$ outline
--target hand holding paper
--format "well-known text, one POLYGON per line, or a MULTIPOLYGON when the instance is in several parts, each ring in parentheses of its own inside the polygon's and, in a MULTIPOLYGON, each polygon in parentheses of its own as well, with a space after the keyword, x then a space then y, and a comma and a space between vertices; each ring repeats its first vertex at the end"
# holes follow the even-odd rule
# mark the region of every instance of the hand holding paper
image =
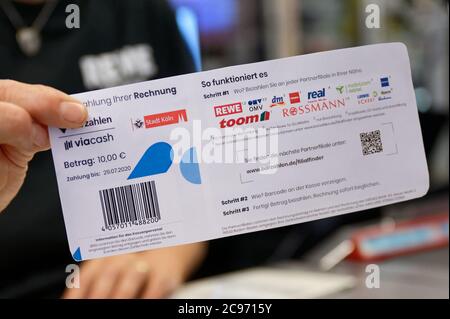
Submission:
POLYGON ((377 207, 411 199, 424 195, 428 189, 428 174, 406 46, 398 43, 389 43, 324 52, 191 74, 80 94, 75 96, 89 107, 90 117, 84 128, 64 131, 51 128, 52 149, 70 248, 74 259, 80 260, 195 242, 289 225, 377 207))
POLYGON ((36 152, 48 149, 50 145, 47 130, 47 125, 70 128, 79 128, 87 118, 87 112, 84 106, 73 98, 57 90, 47 87, 34 85, 30 85, 8 80, 0 80, 0 212, 5 208, 17 193, 21 186, 25 177, 28 163, 36 152))

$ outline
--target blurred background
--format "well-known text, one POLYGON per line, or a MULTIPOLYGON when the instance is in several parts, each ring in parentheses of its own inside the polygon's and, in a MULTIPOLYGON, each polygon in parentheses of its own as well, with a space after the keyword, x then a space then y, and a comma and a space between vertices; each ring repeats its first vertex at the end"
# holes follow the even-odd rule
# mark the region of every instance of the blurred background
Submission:
POLYGON ((449 35, 448 0, 397 0, 385 1, 363 0, 214 0, 170 0, 177 13, 177 20, 195 58, 198 69, 203 70, 315 52, 382 42, 404 42, 408 48, 412 67, 413 79, 431 179, 431 187, 428 195, 416 201, 300 225, 212 241, 207 261, 197 275, 201 277, 256 266, 277 264, 289 260, 289 266, 295 261, 313 271, 331 255, 334 273, 350 274, 356 279, 356 288, 342 296, 365 297, 448 297, 448 247, 422 250, 407 256, 398 256, 396 248, 396 226, 406 222, 413 225, 407 234, 401 232, 397 238, 412 247, 421 245, 417 231, 429 221, 442 223, 448 241, 448 223, 449 133, 448 129, 449 95, 449 35), (388 274, 389 280, 381 280, 382 289, 371 291, 363 287, 366 267, 369 262, 364 260, 357 262, 340 261, 360 243, 350 240, 357 232, 373 226, 380 234, 388 253, 392 248, 392 256, 379 264, 382 272, 388 274), (370 28, 366 27, 367 6, 377 4, 380 14, 380 28, 370 28), (424 223, 423 216, 429 217, 424 223))

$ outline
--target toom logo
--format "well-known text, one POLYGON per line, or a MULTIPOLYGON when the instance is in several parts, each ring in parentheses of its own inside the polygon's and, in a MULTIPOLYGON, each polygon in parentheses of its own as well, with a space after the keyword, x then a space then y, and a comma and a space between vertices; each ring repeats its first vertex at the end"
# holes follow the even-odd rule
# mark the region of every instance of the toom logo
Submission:
POLYGON ((241 113, 243 112, 242 108, 242 104, 239 102, 240 103, 236 103, 219 106, 215 106, 214 108, 215 116, 217 117, 235 114, 241 113))
POLYGON ((311 100, 323 98, 327 95, 326 94, 325 88, 324 88, 320 90, 312 91, 308 92, 308 100, 311 100))
POLYGON ((270 112, 266 111, 258 115, 253 115, 245 116, 234 119, 227 119, 229 120, 223 119, 223 120, 219 122, 220 126, 220 128, 225 128, 244 125, 254 123, 265 121, 268 121, 270 118, 270 112))
POLYGON ((301 102, 300 95, 300 93, 298 92, 291 92, 293 93, 289 93, 290 103, 293 104, 297 104, 301 102))
POLYGON ((187 113, 186 110, 176 110, 178 111, 174 111, 156 114, 145 116, 144 119, 145 128, 152 128, 156 127, 169 125, 176 124, 183 121, 186 122, 188 121, 187 117, 187 113))

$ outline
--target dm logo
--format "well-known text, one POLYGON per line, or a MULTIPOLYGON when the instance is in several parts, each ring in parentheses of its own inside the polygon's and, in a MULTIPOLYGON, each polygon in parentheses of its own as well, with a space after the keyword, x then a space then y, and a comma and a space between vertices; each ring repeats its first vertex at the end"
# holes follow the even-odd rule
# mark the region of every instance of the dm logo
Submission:
MULTIPOLYGON (((172 146, 164 142, 158 142, 149 147, 138 162, 130 175, 127 179, 133 179, 167 173, 172 165, 174 156, 172 146)), ((193 147, 185 152, 182 157, 179 166, 181 174, 185 180, 193 184, 201 184, 201 179, 199 167, 195 148, 193 147)))

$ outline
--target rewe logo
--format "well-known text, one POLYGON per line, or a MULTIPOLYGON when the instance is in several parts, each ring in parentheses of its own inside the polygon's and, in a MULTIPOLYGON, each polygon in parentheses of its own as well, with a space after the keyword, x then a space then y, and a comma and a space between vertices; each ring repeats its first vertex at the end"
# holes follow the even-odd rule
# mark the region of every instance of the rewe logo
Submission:
POLYGON ((235 114, 244 112, 243 111, 242 109, 242 105, 239 101, 238 103, 229 104, 220 106, 215 106, 214 109, 215 116, 218 117, 222 116, 235 114))
POLYGON ((318 99, 320 98, 324 98, 326 94, 325 89, 324 87, 323 89, 315 91, 308 92, 308 100, 318 99))
POLYGON ((220 126, 220 128, 225 128, 232 127, 237 125, 238 126, 254 123, 270 120, 270 112, 266 111, 264 112, 263 112, 259 115, 252 115, 240 117, 236 119, 228 119, 230 120, 223 119, 223 120, 219 122, 220 126))

